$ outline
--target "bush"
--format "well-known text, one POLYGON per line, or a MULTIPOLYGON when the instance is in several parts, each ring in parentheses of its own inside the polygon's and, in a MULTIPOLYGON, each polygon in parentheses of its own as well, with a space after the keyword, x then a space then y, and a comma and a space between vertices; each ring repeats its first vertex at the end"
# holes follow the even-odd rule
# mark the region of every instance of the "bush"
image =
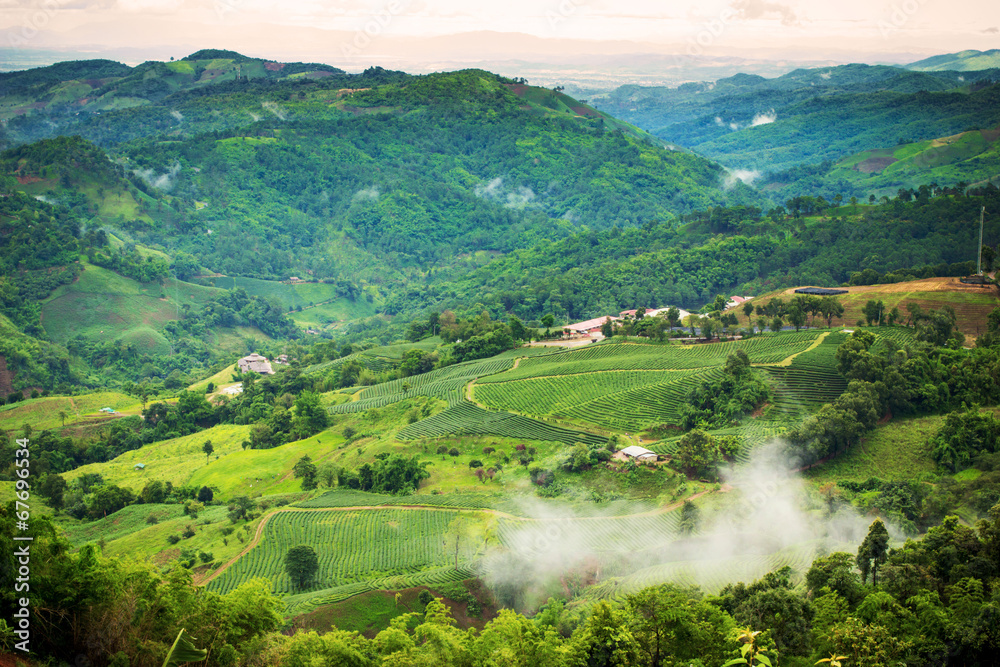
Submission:
POLYGON ((188 524, 182 534, 185 539, 189 539, 195 535, 195 531, 192 526, 188 524))
POLYGON ((448 454, 453 457, 456 457, 460 455, 460 451, 456 448, 452 447, 449 451, 448 449, 448 454))
POLYGON ((447 454, 448 452, 448 448, 444 445, 440 445, 442 446, 437 447, 436 452, 437 454, 442 455, 447 454))
POLYGON ((149 514, 146 519, 146 523, 150 525, 154 525, 158 523, 158 518, 153 514, 149 514))
POLYGON ((469 463, 469 467, 472 468, 479 468, 483 467, 483 465, 482 461, 478 460, 471 460, 469 463))
POLYGON ((174 534, 167 536, 167 539, 168 543, 172 545, 177 544, 180 540, 181 539, 178 535, 174 534))

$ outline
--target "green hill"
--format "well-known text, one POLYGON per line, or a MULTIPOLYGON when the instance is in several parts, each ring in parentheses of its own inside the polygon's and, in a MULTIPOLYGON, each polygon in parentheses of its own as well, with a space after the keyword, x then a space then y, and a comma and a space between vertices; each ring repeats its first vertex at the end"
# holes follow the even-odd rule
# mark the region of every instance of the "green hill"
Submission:
POLYGON ((949 70, 954 71, 972 71, 983 70, 1000 67, 1000 50, 994 49, 988 51, 968 50, 955 53, 935 56, 905 65, 909 69, 918 71, 933 72, 949 70))
POLYGON ((688 147, 735 170, 759 174, 784 171, 797 166, 839 159, 857 152, 891 144, 895 140, 928 140, 970 129, 995 127, 1000 121, 997 110, 996 70, 983 67, 977 72, 936 71, 924 73, 892 67, 856 64, 796 71, 771 79, 743 74, 709 83, 692 83, 673 88, 626 86, 590 100, 595 106, 643 128, 665 140, 688 147))

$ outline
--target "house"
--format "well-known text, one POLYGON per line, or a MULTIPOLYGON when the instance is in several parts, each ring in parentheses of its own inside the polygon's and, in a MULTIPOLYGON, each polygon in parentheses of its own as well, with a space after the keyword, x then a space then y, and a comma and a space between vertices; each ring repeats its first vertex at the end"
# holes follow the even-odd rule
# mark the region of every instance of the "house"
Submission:
POLYGON ((255 372, 259 374, 266 375, 275 374, 267 358, 256 353, 252 353, 238 361, 238 367, 242 373, 255 372))
POLYGON ((617 453, 624 455, 624 457, 631 458, 639 462, 655 462, 657 458, 656 453, 642 447, 636 445, 632 445, 621 450, 617 453))
POLYGON ((143 463, 136 463, 134 466, 134 470, 140 471, 145 469, 145 464, 143 463))
POLYGON ((282 365, 289 365, 289 358, 287 354, 282 354, 277 357, 274 363, 282 365))
POLYGON ((605 316, 600 317, 564 326, 562 330, 568 331, 571 336, 591 335, 600 334, 602 326, 607 319, 617 322, 621 318, 605 316))
POLYGON ((729 309, 741 306, 748 301, 752 300, 754 298, 751 296, 746 297, 742 296, 732 296, 726 305, 726 309, 729 309))

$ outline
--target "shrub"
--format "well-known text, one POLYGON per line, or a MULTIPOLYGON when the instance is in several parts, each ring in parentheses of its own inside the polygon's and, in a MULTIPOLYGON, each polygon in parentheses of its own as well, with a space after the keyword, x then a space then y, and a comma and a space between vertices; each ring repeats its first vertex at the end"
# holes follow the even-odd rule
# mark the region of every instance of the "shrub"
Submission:
POLYGON ((158 523, 158 518, 153 514, 149 514, 146 519, 146 523, 150 525, 154 525, 158 523))
POLYGON ((449 451, 448 449, 448 454, 453 457, 456 457, 460 455, 460 451, 456 448, 452 447, 449 451))
POLYGON ((195 531, 192 526, 188 524, 182 534, 185 539, 189 539, 195 535, 195 531))
POLYGON ((482 461, 475 459, 477 460, 471 460, 469 463, 469 467, 472 468, 481 468, 483 465, 482 461))
POLYGON ((180 540, 181 539, 178 535, 174 534, 167 536, 167 539, 168 543, 172 545, 177 544, 180 540))

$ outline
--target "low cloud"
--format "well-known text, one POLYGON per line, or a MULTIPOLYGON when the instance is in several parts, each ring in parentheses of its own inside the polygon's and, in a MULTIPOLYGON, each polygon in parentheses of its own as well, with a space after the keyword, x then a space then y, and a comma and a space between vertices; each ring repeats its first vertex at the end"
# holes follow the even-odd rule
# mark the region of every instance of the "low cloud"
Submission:
POLYGON ((833 73, 829 72, 824 72, 819 74, 819 75, 822 79, 827 80, 831 79, 833 73))
POLYGON ((474 191, 476 196, 485 199, 496 201, 508 208, 522 208, 533 202, 536 198, 536 194, 530 187, 522 186, 509 190, 505 187, 503 177, 496 177, 486 183, 477 185, 474 191))
POLYGON ((367 200, 371 201, 379 199, 380 191, 378 187, 374 185, 367 188, 362 189, 354 193, 353 199, 358 200, 367 200))
POLYGON ((176 110, 171 110, 170 113, 178 122, 180 122, 184 120, 184 115, 180 112, 176 110))
POLYGON ((761 172, 755 170, 737 169, 728 172, 723 183, 723 188, 728 191, 735 186, 737 182, 741 182, 747 185, 752 185, 754 181, 761 176, 761 172))
POLYGON ((1000 33, 1000 28, 993 26, 995 27, 990 27, 983 30, 982 29, 982 33, 987 34, 995 34, 1000 33))
MULTIPOLYGON (((528 518, 518 521, 500 520, 500 543, 490 549, 481 564, 484 581, 507 602, 525 608, 543 601, 547 591, 571 586, 596 584, 601 594, 618 595, 661 582, 697 583, 709 592, 736 581, 749 582, 789 561, 807 564, 825 551, 855 551, 869 529, 872 517, 863 517, 848 506, 832 512, 823 503, 810 496, 782 442, 776 441, 756 448, 748 463, 723 472, 725 496, 716 504, 725 507, 704 518, 693 535, 686 536, 669 527, 668 514, 637 502, 631 518, 618 513, 618 518, 576 514, 572 507, 525 498, 520 514, 528 518)), ((894 541, 905 537, 893 526, 886 524, 894 541)), ((798 574, 806 574, 800 564, 798 574)))
POLYGON ((772 2, 765 0, 735 0, 730 6, 740 18, 748 20, 759 19, 778 19, 784 26, 800 26, 800 21, 795 11, 791 6, 777 2, 772 2))
POLYGON ((287 120, 287 112, 274 102, 266 101, 262 103, 262 107, 273 114, 278 118, 283 121, 287 120))
POLYGON ((134 173, 150 186, 165 192, 169 191, 174 187, 177 176, 181 169, 180 163, 175 163, 165 172, 159 175, 154 169, 143 169, 135 170, 134 173))
POLYGON ((776 113, 773 109, 767 112, 755 115, 751 122, 752 127, 774 123, 778 117, 776 113))

